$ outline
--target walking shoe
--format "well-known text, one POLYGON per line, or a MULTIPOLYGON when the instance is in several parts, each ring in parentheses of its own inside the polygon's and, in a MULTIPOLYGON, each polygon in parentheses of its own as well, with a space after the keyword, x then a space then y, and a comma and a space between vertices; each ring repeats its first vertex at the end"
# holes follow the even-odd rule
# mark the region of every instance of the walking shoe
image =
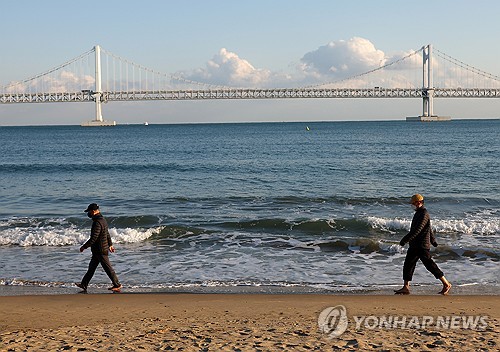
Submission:
POLYGON ((75 283, 76 286, 80 288, 84 291, 87 291, 87 287, 80 283, 75 283))

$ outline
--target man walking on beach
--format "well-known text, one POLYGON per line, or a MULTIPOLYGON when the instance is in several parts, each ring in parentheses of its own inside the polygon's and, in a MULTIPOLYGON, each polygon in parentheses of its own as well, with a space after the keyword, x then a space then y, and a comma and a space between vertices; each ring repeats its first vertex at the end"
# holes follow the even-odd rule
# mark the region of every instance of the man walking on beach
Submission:
POLYGON ((89 239, 80 249, 80 253, 91 246, 92 256, 87 272, 80 283, 76 283, 76 286, 86 291, 89 283, 93 276, 98 265, 101 264, 106 273, 111 280, 113 286, 108 289, 114 292, 120 292, 122 287, 112 267, 108 257, 108 251, 112 253, 115 252, 108 229, 108 224, 100 212, 99 207, 96 203, 91 203, 86 210, 87 216, 93 220, 91 231, 91 235, 89 239))
POLYGON ((411 197, 410 203, 416 212, 412 220, 410 232, 399 242, 402 247, 409 242, 409 246, 404 263, 403 271, 404 287, 395 291, 395 294, 410 294, 409 284, 412 279, 413 275, 418 259, 420 259, 428 271, 429 271, 438 279, 442 282, 444 288, 438 293, 444 295, 448 294, 452 286, 444 276, 443 272, 439 269, 437 265, 432 259, 430 253, 430 247, 431 243, 435 248, 438 245, 435 239, 431 226, 430 217, 428 212, 424 206, 424 199, 421 194, 416 194, 411 197))

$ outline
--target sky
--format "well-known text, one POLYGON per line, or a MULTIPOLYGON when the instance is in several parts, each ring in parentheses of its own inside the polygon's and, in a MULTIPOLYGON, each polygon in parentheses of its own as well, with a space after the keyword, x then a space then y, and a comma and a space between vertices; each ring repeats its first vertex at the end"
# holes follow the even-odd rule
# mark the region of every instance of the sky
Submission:
MULTIPOLYGON (((424 0, 420 1, 382 0, 335 1, 257 0, 246 2, 233 0, 205 1, 116 1, 86 2, 18 0, 1 2, 0 31, 2 35, 0 54, 0 86, 39 74, 89 50, 97 44, 115 54, 160 72, 182 75, 189 79, 233 86, 301 86, 344 77, 402 56, 429 44, 451 56, 489 73, 500 76, 500 48, 498 44, 500 0, 424 0)), ((121 123, 179 123, 374 120, 399 120, 422 113, 422 101, 418 99, 302 99, 290 100, 143 102, 111 102, 103 106, 103 118, 121 123)), ((90 103, 45 104, 0 104, 0 125, 28 125, 79 124, 94 117, 94 106, 90 103)), ((500 102, 496 99, 435 99, 434 113, 455 118, 499 118, 500 102)))

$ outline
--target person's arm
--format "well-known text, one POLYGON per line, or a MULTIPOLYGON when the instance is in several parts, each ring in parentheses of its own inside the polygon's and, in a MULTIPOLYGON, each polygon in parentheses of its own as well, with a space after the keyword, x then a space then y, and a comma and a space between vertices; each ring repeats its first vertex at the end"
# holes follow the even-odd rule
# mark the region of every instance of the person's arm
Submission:
POLYGON ((416 225, 410 229, 410 232, 405 236, 403 238, 400 242, 400 245, 403 246, 407 243, 414 239, 417 235, 421 233, 424 228, 429 220, 429 215, 427 211, 424 211, 421 219, 419 218, 416 219, 416 225))
POLYGON ((433 246, 436 247, 438 246, 438 244, 435 238, 435 233, 432 228, 431 226, 430 231, 430 241, 433 246))
POLYGON ((112 253, 116 252, 115 251, 115 249, 112 242, 109 232, 109 230, 107 230, 107 239, 109 247, 109 251, 112 253))
POLYGON ((91 231, 91 235, 88 241, 80 248, 80 252, 82 252, 86 249, 92 246, 97 240, 101 231, 101 225, 98 221, 94 221, 92 225, 91 231))

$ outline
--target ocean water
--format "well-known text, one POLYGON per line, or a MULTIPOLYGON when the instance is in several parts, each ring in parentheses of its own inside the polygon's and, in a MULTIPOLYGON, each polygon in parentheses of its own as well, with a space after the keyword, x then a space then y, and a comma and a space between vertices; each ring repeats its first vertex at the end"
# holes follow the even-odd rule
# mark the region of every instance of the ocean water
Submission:
MULTIPOLYGON (((414 193, 424 194, 439 244, 432 255, 458 293, 497 292, 500 283, 500 120, 458 120, 443 123, 368 122, 265 123, 253 124, 132 125, 109 128, 83 128, 78 126, 0 127, 0 293, 16 287, 44 288, 49 291, 68 290, 85 274, 91 252, 79 253, 79 247, 88 239, 91 222, 83 211, 90 202, 97 202, 108 221, 117 252, 109 256, 126 291, 277 292, 385 292, 402 284, 402 267, 406 249, 399 246, 399 241, 408 232, 413 212, 407 200, 414 193)), ((433 293, 440 283, 419 263, 412 283, 424 292, 433 293)), ((102 290, 110 281, 99 268, 91 284, 91 289, 102 290)))

